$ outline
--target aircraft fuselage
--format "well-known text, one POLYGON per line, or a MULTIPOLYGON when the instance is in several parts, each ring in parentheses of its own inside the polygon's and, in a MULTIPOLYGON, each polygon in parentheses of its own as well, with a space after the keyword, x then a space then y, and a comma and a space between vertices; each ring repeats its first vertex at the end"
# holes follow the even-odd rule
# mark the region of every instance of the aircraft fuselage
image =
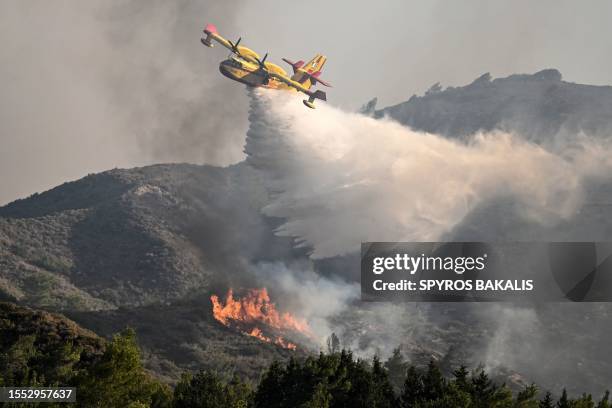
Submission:
POLYGON ((274 89, 280 89, 293 90, 293 88, 288 86, 274 78, 267 78, 265 71, 260 70, 258 66, 247 61, 232 57, 220 62, 219 69, 224 76, 252 87, 262 87, 274 89))

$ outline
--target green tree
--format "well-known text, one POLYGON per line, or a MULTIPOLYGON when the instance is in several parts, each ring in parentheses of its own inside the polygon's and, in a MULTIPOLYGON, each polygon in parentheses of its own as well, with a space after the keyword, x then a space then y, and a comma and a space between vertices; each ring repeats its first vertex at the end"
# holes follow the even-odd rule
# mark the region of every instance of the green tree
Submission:
POLYGON ((568 397, 566 389, 564 388, 562 392, 562 396, 561 397, 557 403, 557 408, 572 408, 571 406, 571 402, 568 397))
POLYGON ((249 404, 251 393, 250 388, 236 377, 233 377, 229 383, 225 383, 217 374, 205 371, 201 371, 194 376, 190 374, 184 374, 175 388, 174 393, 173 408, 246 408, 249 404))
POLYGON ((469 379, 469 372, 466 366, 462 365, 458 369, 453 372, 454 377, 454 381, 458 389, 469 394, 471 393, 471 385, 469 379))
POLYGON ((403 356, 399 347, 394 349, 392 354, 389 358, 384 364, 384 366, 387 371, 389 379, 395 391, 398 395, 401 392, 403 384, 405 378, 408 365, 405 361, 403 356))
POLYGON ((606 391, 600 402, 598 403, 597 408, 611 408, 611 405, 609 401, 610 393, 609 391, 606 391))
POLYGON ((404 383, 402 393, 400 397, 401 407, 406 408, 418 407, 420 403, 424 400, 424 387, 422 378, 420 374, 414 366, 410 366, 407 371, 406 377, 404 383))
POLYGON ((484 408, 490 408, 494 402, 498 402, 496 397, 497 387, 489 378, 482 368, 480 369, 477 375, 472 374, 471 383, 471 395, 475 407, 484 408))
POLYGON ((372 378, 375 398, 374 405, 379 408, 391 408, 397 406, 397 401, 393 387, 390 381, 386 370, 376 355, 373 360, 372 371, 372 378))
POLYGON ((541 408, 554 408, 554 401, 552 397, 551 391, 547 391, 544 397, 539 403, 538 407, 541 408))
POLYGON ((272 363, 264 374, 255 394, 254 401, 255 407, 266 408, 282 407, 282 402, 284 398, 283 379, 285 371, 279 362, 274 362, 272 363))
POLYGON ((329 408, 331 403, 331 396, 327 388, 324 384, 318 383, 315 389, 310 400, 300 405, 300 408, 329 408))
POLYGON ((455 382, 451 382, 447 384, 447 385, 443 396, 433 401, 429 401, 422 406, 429 408, 463 408, 470 407, 472 403, 470 395, 466 392, 459 389, 455 382))
POLYGON ((397 405, 397 400, 386 371, 378 358, 374 358, 371 365, 363 360, 355 360, 350 351, 342 350, 341 352, 326 355, 322 353, 316 358, 310 357, 303 361, 292 359, 283 367, 278 363, 273 363, 264 375, 254 397, 254 407, 270 408, 321 407, 390 408, 397 405))
POLYGON ((4 386, 28 386, 37 381, 35 371, 32 368, 32 361, 37 354, 37 348, 34 344, 35 340, 35 335, 28 335, 24 336, 20 336, 7 347, 6 351, 0 354, 0 375, 3 377, 0 383, 4 386))
POLYGON ((534 384, 525 387, 525 389, 521 391, 517 394, 516 402, 515 406, 522 408, 538 408, 539 404, 536 398, 538 390, 537 386, 534 384))
POLYGON ((170 395, 168 387, 159 383, 149 376, 144 370, 141 363, 140 351, 137 344, 134 329, 126 329, 121 333, 114 336, 111 342, 107 344, 104 353, 101 358, 77 378, 78 396, 78 405, 86 407, 122 408, 134 403, 139 403, 147 406, 162 407, 167 406, 170 395))
POLYGON ((445 392, 446 384, 445 380, 440 370, 433 360, 430 360, 425 374, 422 378, 423 386, 423 391, 424 399, 431 401, 434 401, 442 398, 445 392))
POLYGON ((572 406, 574 408, 595 408, 595 404, 592 398, 592 394, 587 394, 585 393, 579 398, 575 401, 573 401, 572 406))

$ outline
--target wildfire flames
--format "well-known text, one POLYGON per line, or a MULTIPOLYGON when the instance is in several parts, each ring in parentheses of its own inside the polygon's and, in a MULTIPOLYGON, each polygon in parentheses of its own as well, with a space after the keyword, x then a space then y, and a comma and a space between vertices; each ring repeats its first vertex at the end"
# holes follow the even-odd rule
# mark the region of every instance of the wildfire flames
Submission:
POLYGON ((213 307, 213 314, 215 319, 226 326, 236 327, 245 334, 255 337, 263 341, 276 344, 287 349, 295 350, 298 346, 286 340, 282 336, 274 334, 267 334, 268 331, 281 332, 294 332, 311 338, 310 328, 304 320, 296 318, 288 312, 280 313, 270 298, 266 289, 250 289, 243 298, 234 298, 232 289, 229 289, 224 302, 220 300, 218 296, 212 294, 211 299, 213 307), (265 335, 260 326, 267 329, 265 335))

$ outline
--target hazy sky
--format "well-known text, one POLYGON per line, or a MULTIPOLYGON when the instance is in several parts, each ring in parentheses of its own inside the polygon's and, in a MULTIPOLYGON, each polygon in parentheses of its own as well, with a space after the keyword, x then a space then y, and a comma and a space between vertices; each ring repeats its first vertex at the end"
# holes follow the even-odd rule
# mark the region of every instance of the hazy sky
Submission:
POLYGON ((421 94, 432 84, 463 85, 487 71, 496 77, 518 72, 528 73, 551 67, 558 68, 568 81, 596 84, 612 84, 612 29, 609 24, 612 2, 466 0, 462 1, 335 1, 284 2, 270 0, 251 2, 239 1, 89 0, 5 0, 0 3, 0 34, 3 39, 0 55, 0 204, 91 173, 111 168, 172 161, 227 164, 241 160, 248 104, 244 88, 220 76, 216 65, 228 53, 218 48, 206 49, 198 42, 205 22, 215 22, 220 32, 231 38, 243 37, 243 43, 262 53, 270 51, 270 60, 282 64, 280 57, 307 59, 320 51, 329 57, 323 77, 335 85, 328 93, 329 102, 352 110, 377 95, 381 106, 404 101, 414 93, 421 94))

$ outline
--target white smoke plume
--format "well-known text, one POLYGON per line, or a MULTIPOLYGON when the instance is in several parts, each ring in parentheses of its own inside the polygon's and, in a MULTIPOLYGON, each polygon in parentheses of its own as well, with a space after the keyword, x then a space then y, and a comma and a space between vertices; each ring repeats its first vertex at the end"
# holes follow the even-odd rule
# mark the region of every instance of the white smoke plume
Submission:
POLYGON ((569 218, 579 209, 583 196, 583 181, 610 167, 609 150, 585 141, 574 142, 571 148, 555 152, 525 141, 516 136, 504 133, 478 134, 467 143, 412 130, 389 120, 376 120, 359 114, 346 112, 320 103, 315 111, 307 110, 294 95, 275 92, 258 91, 253 93, 246 147, 247 161, 262 171, 273 197, 263 210, 265 214, 286 220, 277 231, 280 235, 296 237, 298 245, 311 247, 314 260, 358 251, 361 241, 438 241, 478 205, 492 199, 508 198, 517 203, 521 215, 542 223, 569 218))

